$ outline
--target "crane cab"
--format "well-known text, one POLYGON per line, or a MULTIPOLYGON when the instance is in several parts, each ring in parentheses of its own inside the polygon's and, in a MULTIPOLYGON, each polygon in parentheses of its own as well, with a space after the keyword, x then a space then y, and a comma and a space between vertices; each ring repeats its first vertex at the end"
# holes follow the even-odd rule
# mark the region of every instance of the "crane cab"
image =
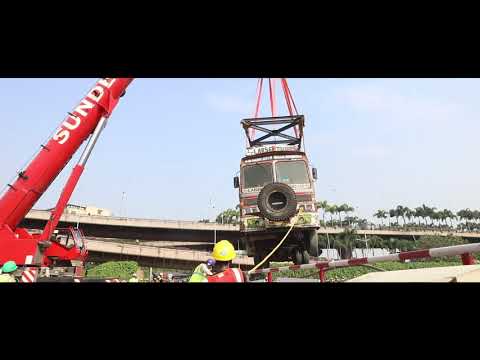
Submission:
POLYGON ((46 250, 44 254, 47 260, 50 264, 48 265, 59 266, 71 266, 72 261, 77 261, 84 262, 88 254, 85 236, 81 230, 73 227, 66 228, 58 228, 52 235, 49 246, 46 250))

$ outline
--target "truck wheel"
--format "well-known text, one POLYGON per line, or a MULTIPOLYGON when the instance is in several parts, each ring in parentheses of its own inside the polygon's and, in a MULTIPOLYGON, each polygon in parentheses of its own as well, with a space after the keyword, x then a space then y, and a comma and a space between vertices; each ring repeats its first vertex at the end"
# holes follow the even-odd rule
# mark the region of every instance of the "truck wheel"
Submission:
POLYGON ((309 264, 310 260, 310 256, 307 250, 304 250, 302 254, 302 263, 305 264, 309 264))
MULTIPOLYGON (((265 258, 268 253, 264 252, 262 252, 260 253, 255 255, 254 258, 254 264, 256 265, 260 263, 265 258)), ((270 264, 270 261, 268 260, 265 262, 264 262, 260 268, 260 269, 264 268, 268 268, 270 264)))
POLYGON ((309 249, 308 253, 313 257, 317 257, 320 255, 318 243, 318 238, 316 230, 312 230, 314 231, 309 231, 305 232, 306 242, 306 248, 309 249))
POLYGON ((294 251, 293 257, 293 261, 295 265, 301 265, 303 262, 303 258, 302 253, 297 247, 294 251))
POLYGON ((260 212, 264 217, 272 221, 282 221, 287 220, 295 215, 297 206, 295 194, 292 188, 286 184, 282 183, 271 183, 266 185, 265 185, 259 194, 257 202, 260 212))

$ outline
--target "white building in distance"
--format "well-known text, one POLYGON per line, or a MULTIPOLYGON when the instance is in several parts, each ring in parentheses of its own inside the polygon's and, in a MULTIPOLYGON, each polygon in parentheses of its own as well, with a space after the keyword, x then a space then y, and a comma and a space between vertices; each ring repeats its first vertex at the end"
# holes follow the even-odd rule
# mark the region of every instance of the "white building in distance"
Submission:
POLYGON ((68 204, 65 209, 64 214, 78 215, 91 216, 104 216, 108 217, 112 216, 112 212, 110 210, 93 206, 83 206, 72 204, 68 204))

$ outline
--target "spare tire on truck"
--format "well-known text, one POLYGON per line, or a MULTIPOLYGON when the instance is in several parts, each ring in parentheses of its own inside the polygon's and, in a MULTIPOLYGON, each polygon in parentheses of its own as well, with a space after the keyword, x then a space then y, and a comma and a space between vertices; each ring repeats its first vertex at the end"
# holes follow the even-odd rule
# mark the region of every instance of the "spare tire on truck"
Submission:
POLYGON ((261 214, 270 221, 282 221, 287 220, 295 215, 297 207, 297 200, 293 189, 285 183, 271 183, 264 186, 264 188, 260 191, 257 202, 261 214))

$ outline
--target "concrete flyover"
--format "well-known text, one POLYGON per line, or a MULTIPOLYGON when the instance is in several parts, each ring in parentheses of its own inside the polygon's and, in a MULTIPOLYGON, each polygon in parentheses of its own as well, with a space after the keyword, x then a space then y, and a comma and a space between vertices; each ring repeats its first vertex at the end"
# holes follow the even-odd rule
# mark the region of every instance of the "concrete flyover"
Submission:
MULTIPOLYGON (((79 224, 87 236, 102 238, 117 238, 159 241, 167 241, 183 243, 212 243, 214 230, 217 234, 217 239, 224 238, 237 242, 240 237, 239 226, 224 224, 202 223, 191 221, 130 218, 129 218, 65 214, 61 217, 59 226, 75 226, 79 224)), ((423 231, 417 230, 399 230, 387 229, 377 230, 357 229, 356 233, 361 236, 368 235, 375 235, 385 237, 407 237, 411 238, 427 235, 452 236, 458 236, 468 239, 480 239, 480 233, 472 232, 439 231, 427 230, 423 231)), ((45 210, 31 210, 20 226, 33 229, 39 229, 43 227, 50 216, 50 212, 45 210)), ((343 232, 343 228, 322 227, 318 230, 318 234, 339 234, 343 232)))
MULTIPOLYGON (((191 221, 163 220, 96 216, 65 214, 60 219, 59 227, 75 226, 79 225, 87 237, 100 238, 137 239, 143 242, 160 241, 171 243, 176 243, 176 247, 187 247, 192 249, 205 251, 211 250, 214 239, 214 230, 216 233, 217 240, 223 239, 227 239, 233 242, 235 246, 240 245, 240 235, 238 226, 207 223, 202 223, 191 221)), ((43 210, 32 210, 27 215, 20 226, 30 229, 42 229, 50 217, 50 212, 43 210)))
MULTIPOLYGON (((223 238, 231 240, 237 249, 245 249, 245 244, 241 243, 239 226, 184 221, 129 218, 65 214, 61 217, 59 227, 74 226, 79 225, 89 240, 90 257, 91 261, 103 261, 123 259, 133 259, 140 262, 145 266, 162 267, 172 266, 179 268, 191 269, 193 263, 206 260, 213 246, 215 229, 218 241, 223 238)), ((379 230, 365 230, 357 229, 355 233, 359 236, 377 235, 381 237, 391 237, 413 239, 426 235, 455 236, 460 236, 471 241, 480 241, 480 233, 468 232, 434 231, 414 231, 385 229, 379 230)), ((42 229, 50 217, 50 212, 45 210, 31 210, 20 226, 30 229, 42 229)), ((345 229, 339 228, 324 228, 318 230, 318 234, 329 234, 333 235, 342 233, 345 229)), ((251 258, 247 258, 246 263, 241 265, 248 267, 254 262, 251 258)))
MULTIPOLYGON (((87 248, 89 252, 89 261, 95 262, 98 261, 123 260, 134 260, 138 262, 143 266, 148 266, 166 268, 184 269, 191 270, 195 265, 208 260, 211 256, 211 252, 174 249, 150 245, 140 245, 108 241, 102 240, 103 241, 87 239, 87 248)), ((253 258, 243 256, 238 256, 233 262, 234 265, 240 265, 244 270, 253 267, 253 258)))

